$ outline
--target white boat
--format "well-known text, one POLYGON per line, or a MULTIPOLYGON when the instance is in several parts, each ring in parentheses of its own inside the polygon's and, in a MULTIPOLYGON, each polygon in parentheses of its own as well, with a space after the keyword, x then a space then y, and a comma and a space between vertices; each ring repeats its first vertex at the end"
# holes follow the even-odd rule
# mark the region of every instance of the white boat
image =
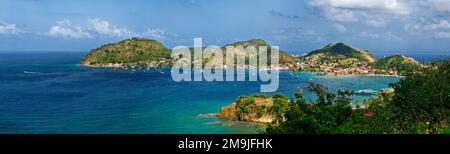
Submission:
POLYGON ((25 71, 22 73, 27 74, 36 74, 38 72, 25 71))
POLYGON ((354 94, 359 95, 372 95, 377 93, 377 91, 371 90, 359 90, 354 92, 356 93, 354 94))

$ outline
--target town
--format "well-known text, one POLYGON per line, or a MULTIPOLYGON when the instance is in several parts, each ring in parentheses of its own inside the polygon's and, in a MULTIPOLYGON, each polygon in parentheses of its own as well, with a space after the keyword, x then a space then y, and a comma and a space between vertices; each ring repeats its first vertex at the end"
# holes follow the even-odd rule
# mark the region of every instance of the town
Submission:
POLYGON ((356 62, 351 66, 342 67, 339 63, 333 62, 328 62, 322 63, 316 60, 311 60, 298 62, 297 64, 298 68, 302 71, 313 72, 315 72, 320 75, 335 76, 343 76, 347 75, 354 76, 361 76, 380 75, 387 76, 385 75, 395 76, 399 75, 396 69, 392 68, 386 69, 382 69, 374 68, 368 64, 366 63, 360 62, 356 62))

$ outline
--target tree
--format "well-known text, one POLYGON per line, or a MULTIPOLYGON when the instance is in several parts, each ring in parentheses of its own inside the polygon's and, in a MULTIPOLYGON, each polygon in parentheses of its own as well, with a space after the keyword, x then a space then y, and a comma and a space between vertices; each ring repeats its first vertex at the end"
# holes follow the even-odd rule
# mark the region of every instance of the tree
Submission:
POLYGON ((443 129, 448 127, 448 120, 450 109, 450 60, 432 63, 420 73, 411 73, 399 82, 392 84, 395 91, 391 105, 392 108, 396 114, 394 118, 396 121, 396 126, 400 133, 437 133, 443 129))
POLYGON ((346 122, 351 114, 350 98, 347 98, 354 93, 347 91, 340 90, 336 93, 331 92, 326 88, 321 85, 313 83, 310 83, 309 90, 317 94, 318 97, 317 104, 306 104, 303 98, 303 92, 298 88, 295 94, 296 102, 292 102, 289 104, 289 108, 285 114, 286 121, 277 122, 276 125, 270 124, 266 131, 269 133, 305 133, 309 134, 326 133, 334 133, 337 127, 346 122))
POLYGON ((394 93, 383 94, 377 98, 364 101, 365 107, 352 110, 350 105, 351 101, 350 96, 354 94, 350 91, 340 89, 336 92, 330 92, 327 88, 315 83, 311 83, 308 87, 309 91, 314 92, 318 98, 315 104, 306 104, 303 98, 303 93, 299 88, 295 93, 296 101, 291 101, 285 114, 285 120, 275 124, 269 124, 266 130, 267 133, 298 134, 305 134, 349 133, 353 134, 358 133, 391 134, 406 133, 404 134, 429 133, 449 133, 450 101, 450 60, 432 63, 419 72, 411 72, 397 83, 391 84, 394 89, 394 93))

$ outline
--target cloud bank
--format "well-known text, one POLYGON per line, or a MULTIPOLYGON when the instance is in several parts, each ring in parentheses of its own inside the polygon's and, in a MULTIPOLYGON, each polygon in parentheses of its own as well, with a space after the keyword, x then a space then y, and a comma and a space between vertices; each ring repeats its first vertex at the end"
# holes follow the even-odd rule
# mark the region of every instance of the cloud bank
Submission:
POLYGON ((316 14, 330 21, 335 23, 335 28, 341 32, 345 29, 341 28, 345 24, 354 24, 363 25, 375 28, 385 28, 397 24, 403 25, 405 31, 411 34, 415 34, 422 35, 426 37, 446 38, 450 32, 450 16, 448 15, 450 12, 450 0, 308 0, 307 4, 313 9, 316 14))
POLYGON ((0 34, 17 34, 23 32, 22 30, 18 28, 15 24, 10 24, 2 22, 0 22, 0 34))
MULTIPOLYGON (((84 26, 77 26, 73 25, 71 21, 67 19, 58 21, 52 26, 51 26, 49 30, 46 34, 53 37, 63 37, 77 39, 91 38, 100 37, 115 37, 119 38, 140 37, 149 37, 155 39, 161 40, 176 37, 177 35, 169 33, 162 29, 158 28, 149 28, 144 32, 134 32, 126 28, 116 26, 105 20, 98 18, 88 19, 87 22, 88 24, 84 26)), ((12 29, 16 28, 15 25, 9 25, 8 29, 12 29)), ((0 33, 2 33, 2 29, 6 29, 0 24, 0 33)))

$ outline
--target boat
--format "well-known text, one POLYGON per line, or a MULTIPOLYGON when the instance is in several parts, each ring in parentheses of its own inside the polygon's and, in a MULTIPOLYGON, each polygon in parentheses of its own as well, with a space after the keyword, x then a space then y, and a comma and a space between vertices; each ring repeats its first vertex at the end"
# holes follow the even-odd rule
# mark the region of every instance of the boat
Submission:
POLYGON ((353 92, 357 95, 373 95, 377 94, 377 91, 371 90, 360 90, 353 92))
POLYGON ((36 74, 38 72, 27 71, 23 71, 24 74, 36 74))

